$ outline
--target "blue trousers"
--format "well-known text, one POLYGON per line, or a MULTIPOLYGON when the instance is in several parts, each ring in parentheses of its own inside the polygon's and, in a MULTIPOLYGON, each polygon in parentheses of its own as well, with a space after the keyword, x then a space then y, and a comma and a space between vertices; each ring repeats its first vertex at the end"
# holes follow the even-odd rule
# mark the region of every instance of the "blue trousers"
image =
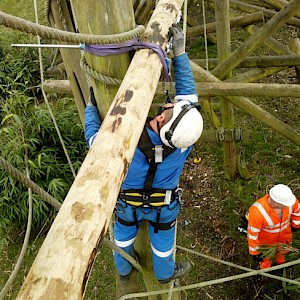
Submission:
MULTIPOLYGON (((156 233, 154 233, 154 227, 148 222, 148 228, 152 253, 153 267, 155 276, 159 280, 168 279, 173 275, 175 263, 173 257, 175 230, 175 226, 174 226, 167 230, 160 230, 156 233)), ((132 255, 134 242, 137 235, 138 229, 136 225, 132 225, 130 226, 124 225, 117 221, 118 217, 128 222, 134 222, 134 216, 132 207, 120 200, 118 200, 116 206, 114 231, 115 243, 116 245, 129 254, 132 255)), ((169 223, 177 218, 180 207, 179 201, 175 200, 170 205, 162 207, 161 210, 159 223, 169 223)), ((137 220, 139 226, 143 219, 149 220, 149 221, 156 222, 157 214, 157 208, 143 208, 135 207, 137 220)), ((115 251, 114 255, 114 259, 117 271, 121 275, 126 275, 130 273, 132 269, 132 265, 127 260, 117 253, 115 251)))

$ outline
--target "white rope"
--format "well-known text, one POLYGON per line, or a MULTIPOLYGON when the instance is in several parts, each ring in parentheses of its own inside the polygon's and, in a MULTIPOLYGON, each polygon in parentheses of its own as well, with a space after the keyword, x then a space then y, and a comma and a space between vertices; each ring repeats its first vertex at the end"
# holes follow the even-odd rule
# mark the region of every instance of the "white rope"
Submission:
POLYGON ((183 25, 184 41, 184 50, 185 52, 186 42, 186 34, 187 24, 187 20, 188 4, 188 0, 185 0, 184 4, 183 15, 183 25))
MULTIPOLYGON (((2 289, 0 293, 0 300, 3 300, 6 296, 9 290, 13 284, 19 272, 21 266, 23 262, 25 256, 29 241, 31 229, 32 219, 32 193, 31 188, 28 188, 28 218, 26 231, 21 251, 18 259, 10 276, 5 285, 2 289)), ((26 174, 27 178, 31 179, 30 178, 27 161, 27 155, 25 155, 26 174)))
MULTIPOLYGON (((74 178, 76 177, 76 174, 66 148, 60 131, 56 121, 55 117, 51 108, 46 94, 43 87, 44 83, 43 65, 42 61, 42 57, 41 48, 38 48, 39 62, 40 70, 41 84, 41 88, 44 99, 48 109, 54 125, 61 143, 63 149, 74 178)), ((34 0, 34 6, 36 23, 39 24, 38 13, 36 0, 34 0)), ((37 39, 39 45, 40 43, 40 36, 37 35, 37 39)))
POLYGON ((208 72, 208 54, 207 37, 206 21, 205 12, 205 5, 204 0, 202 0, 202 5, 203 17, 204 33, 205 46, 205 50, 206 60, 205 68, 208 72))

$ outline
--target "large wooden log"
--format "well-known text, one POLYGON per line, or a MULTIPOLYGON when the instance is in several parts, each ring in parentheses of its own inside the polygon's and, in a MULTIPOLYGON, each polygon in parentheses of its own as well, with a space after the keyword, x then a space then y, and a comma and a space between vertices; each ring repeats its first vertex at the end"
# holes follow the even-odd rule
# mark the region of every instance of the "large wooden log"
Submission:
MULTIPOLYGON (((125 177, 145 122, 161 72, 161 64, 158 56, 149 49, 142 49, 135 54, 121 85, 109 110, 93 145, 88 153, 70 190, 32 266, 18 295, 17 299, 45 299, 49 300, 66 299, 83 299, 89 275, 99 247, 107 230, 116 201, 120 186, 125 177)), ((165 47, 169 28, 174 21, 183 1, 179 0, 160 0, 145 31, 145 39, 165 47)))
POLYGON ((300 0, 292 0, 287 7, 283 9, 278 13, 271 19, 260 29, 252 36, 245 42, 240 46, 225 60, 218 65, 211 73, 220 79, 223 79, 227 73, 235 68, 247 55, 251 53, 261 45, 265 39, 269 38, 271 34, 275 33, 278 29, 286 23, 289 18, 295 14, 298 9, 300 9, 300 0))

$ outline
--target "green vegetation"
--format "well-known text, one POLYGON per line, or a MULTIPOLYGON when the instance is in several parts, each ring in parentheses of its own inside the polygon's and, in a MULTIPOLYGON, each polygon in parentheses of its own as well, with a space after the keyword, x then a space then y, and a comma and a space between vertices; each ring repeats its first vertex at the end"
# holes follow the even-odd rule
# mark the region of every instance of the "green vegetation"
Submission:
MULTIPOLYGON (((250 268, 256 268, 255 264, 247 253, 246 235, 238 232, 237 227, 241 224, 240 218, 254 201, 265 194, 272 185, 279 183, 288 184, 299 198, 300 194, 300 148, 239 110, 235 110, 235 122, 237 126, 251 130, 250 142, 237 144, 238 150, 244 153, 244 159, 251 176, 248 182, 239 178, 232 183, 224 178, 222 145, 210 143, 198 145, 201 163, 194 163, 192 154, 185 167, 180 184, 184 190, 184 202, 178 222, 177 244, 201 253, 250 268)), ((21 171, 25 170, 24 155, 28 155, 31 179, 62 202, 74 178, 68 165, 53 124, 39 90, 39 69, 36 50, 9 48, 10 43, 28 42, 28 36, 0 27, 0 135, 1 155, 21 171)), ((21 248, 28 211, 27 190, 0 168, 0 258, 0 289, 3 287, 13 267, 21 248)), ((227 283, 187 291, 186 299, 238 299, 245 300, 252 299, 295 300, 300 298, 297 286, 260 276, 255 276, 227 283)), ((67 98, 61 99, 53 97, 50 102, 74 167, 78 170, 87 150, 83 136, 83 130, 73 101, 67 98)), ((15 298, 54 217, 56 211, 34 194, 34 223, 31 241, 23 265, 15 283, 6 299, 15 298)), ((115 299, 115 272, 111 250, 103 245, 94 264, 85 299, 115 299)), ((191 273, 181 281, 182 285, 212 280, 241 273, 242 271, 178 250, 177 261, 188 259, 194 264, 191 273)), ((300 106, 298 99, 268 98, 251 99, 299 132, 299 116, 300 106)), ((1 1, 0 9, 33 20, 33 8, 28 1, 14 2, 7 0, 1 1)), ((205 58, 202 37, 189 45, 189 53, 192 58, 205 58)), ((271 274, 293 279, 300 278, 300 264, 271 274)), ((294 234, 294 250, 288 256, 289 261, 300 258, 299 251, 300 232, 294 234)), ((209 57, 216 57, 216 46, 209 44, 209 57)), ((287 74, 283 73, 279 75, 288 80, 287 74)))

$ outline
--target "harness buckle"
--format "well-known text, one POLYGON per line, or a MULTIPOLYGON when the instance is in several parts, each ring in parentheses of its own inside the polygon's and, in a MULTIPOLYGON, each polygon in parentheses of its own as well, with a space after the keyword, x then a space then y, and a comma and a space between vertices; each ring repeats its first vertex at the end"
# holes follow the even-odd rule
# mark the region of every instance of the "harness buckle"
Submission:
POLYGON ((142 198, 144 201, 148 201, 149 197, 149 195, 144 194, 143 193, 142 198))

